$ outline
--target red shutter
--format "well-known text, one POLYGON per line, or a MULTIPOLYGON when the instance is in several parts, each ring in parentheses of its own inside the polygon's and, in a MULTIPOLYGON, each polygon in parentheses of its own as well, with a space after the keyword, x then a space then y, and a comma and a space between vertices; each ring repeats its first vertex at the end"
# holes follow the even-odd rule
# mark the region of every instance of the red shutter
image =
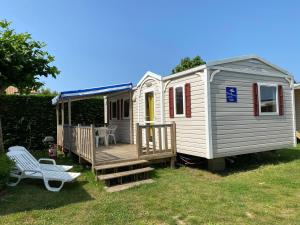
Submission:
POLYGON ((252 86, 253 90, 252 89, 253 93, 253 106, 254 116, 259 116, 259 111, 258 96, 258 87, 257 83, 253 83, 253 88, 252 86))
POLYGON ((186 83, 185 86, 185 108, 186 116, 187 118, 191 118, 191 92, 190 83, 186 83))
POLYGON ((283 94, 283 90, 282 85, 278 85, 278 94, 279 110, 279 114, 281 117, 284 113, 284 103, 283 94))
POLYGON ((169 116, 170 118, 174 118, 174 100, 173 87, 170 87, 169 90, 169 116))
POLYGON ((117 118, 119 121, 120 117, 120 102, 121 101, 117 100, 117 118))
POLYGON ((121 99, 121 119, 123 119, 123 99, 121 99))
POLYGON ((110 100, 109 105, 109 119, 112 120, 112 103, 110 100))

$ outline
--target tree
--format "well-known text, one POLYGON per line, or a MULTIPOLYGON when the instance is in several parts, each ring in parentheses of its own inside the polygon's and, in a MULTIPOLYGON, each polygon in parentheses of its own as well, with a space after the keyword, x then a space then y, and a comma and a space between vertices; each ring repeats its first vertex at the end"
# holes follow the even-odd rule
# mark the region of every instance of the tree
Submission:
POLYGON ((192 59, 188 58, 190 57, 186 57, 182 59, 181 59, 180 63, 173 69, 172 70, 172 74, 180 72, 198 66, 205 64, 206 62, 202 60, 203 59, 199 56, 197 56, 192 59))
POLYGON ((38 94, 49 96, 54 96, 58 95, 58 92, 57 91, 53 91, 49 88, 42 88, 38 90, 38 94))
POLYGON ((0 154, 3 154, 5 152, 4 149, 3 137, 2 130, 1 115, 0 117, 0 154))
POLYGON ((42 49, 47 45, 42 42, 33 40, 30 33, 17 33, 10 27, 11 23, 5 20, 1 20, 0 23, 0 94, 3 94, 5 90, 8 86, 14 86, 18 88, 21 94, 28 93, 32 90, 36 90, 44 84, 37 79, 42 76, 46 77, 51 76, 54 78, 59 74, 59 70, 51 64, 54 60, 54 56, 51 55, 46 51, 42 49))

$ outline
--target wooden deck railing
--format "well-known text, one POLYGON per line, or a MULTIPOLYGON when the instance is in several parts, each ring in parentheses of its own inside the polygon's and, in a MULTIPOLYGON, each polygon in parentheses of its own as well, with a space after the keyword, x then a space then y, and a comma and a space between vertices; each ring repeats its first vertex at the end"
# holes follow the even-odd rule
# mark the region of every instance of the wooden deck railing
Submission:
POLYGON ((89 162, 93 165, 95 165, 95 132, 94 125, 88 126, 74 126, 64 125, 62 130, 62 126, 58 126, 57 131, 58 131, 57 136, 57 144, 61 143, 61 145, 63 148, 68 150, 78 155, 80 160, 80 158, 82 158, 89 162))
POLYGON ((173 157, 171 156, 176 156, 176 124, 173 122, 172 124, 150 125, 152 124, 142 125, 136 124, 136 144, 137 154, 139 159, 157 159, 162 157, 163 155, 173 157))
POLYGON ((57 145, 62 146, 63 146, 63 126, 61 125, 57 125, 57 145))

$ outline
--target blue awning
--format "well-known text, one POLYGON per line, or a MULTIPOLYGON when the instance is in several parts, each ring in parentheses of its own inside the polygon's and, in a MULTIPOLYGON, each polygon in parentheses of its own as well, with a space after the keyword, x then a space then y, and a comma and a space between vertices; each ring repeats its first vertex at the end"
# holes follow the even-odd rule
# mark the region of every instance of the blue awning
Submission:
POLYGON ((106 86, 99 87, 86 89, 76 90, 70 91, 66 91, 62 92, 58 95, 52 99, 52 104, 54 105, 63 100, 74 100, 79 99, 86 96, 87 97, 91 97, 99 95, 102 95, 110 93, 124 91, 133 89, 132 88, 132 83, 124 83, 126 84, 121 84, 106 86))

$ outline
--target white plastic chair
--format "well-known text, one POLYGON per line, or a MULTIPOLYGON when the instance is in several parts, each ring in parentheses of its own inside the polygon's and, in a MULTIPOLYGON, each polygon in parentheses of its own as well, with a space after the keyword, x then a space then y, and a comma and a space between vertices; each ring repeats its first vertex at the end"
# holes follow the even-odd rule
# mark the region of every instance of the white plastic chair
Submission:
POLYGON ((108 127, 107 138, 109 143, 110 137, 114 138, 113 139, 115 144, 116 144, 116 139, 115 134, 117 129, 117 125, 109 125, 108 127))
POLYGON ((28 156, 29 157, 30 157, 32 161, 35 161, 35 163, 38 163, 42 169, 46 170, 62 172, 68 171, 72 169, 73 167, 74 166, 64 165, 57 165, 55 160, 53 159, 45 158, 41 158, 38 160, 33 156, 32 155, 25 147, 21 146, 12 146, 8 148, 8 150, 9 152, 14 151, 21 151, 25 152, 28 156), (52 164, 46 164, 40 162, 44 162, 47 161, 51 163, 52 164))
POLYGON ((100 139, 103 139, 104 141, 105 146, 109 145, 108 144, 108 129, 105 127, 98 127, 100 128, 96 128, 96 130, 98 134, 95 136, 96 140, 96 146, 98 149, 99 145, 100 139))
POLYGON ((7 185, 10 186, 16 186, 23 179, 27 178, 38 179, 42 179, 47 190, 54 192, 59 192, 62 188, 65 182, 72 182, 81 175, 80 173, 55 171, 45 170, 41 168, 40 164, 33 160, 26 152, 22 151, 11 151, 6 153, 9 158, 14 161, 17 168, 17 170, 12 170, 10 174, 11 177, 17 178, 17 182, 8 182, 7 185), (60 187, 51 187, 49 183, 51 181, 57 181, 61 182, 60 187))

